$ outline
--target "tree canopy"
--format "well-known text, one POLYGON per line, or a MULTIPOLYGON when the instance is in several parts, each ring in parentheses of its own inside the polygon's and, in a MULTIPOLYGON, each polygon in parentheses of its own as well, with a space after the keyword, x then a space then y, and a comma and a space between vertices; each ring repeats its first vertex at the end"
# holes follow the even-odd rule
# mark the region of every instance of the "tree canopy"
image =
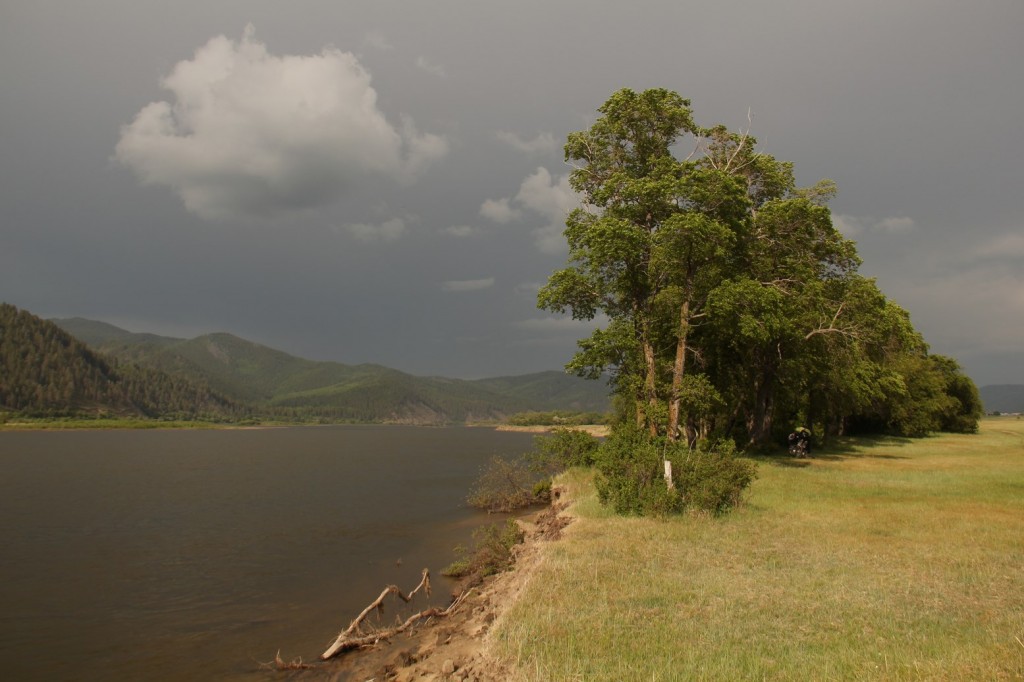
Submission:
POLYGON ((808 187, 797 187, 793 165, 757 151, 755 137, 720 126, 702 127, 695 122, 690 101, 667 89, 621 90, 610 96, 591 128, 568 135, 565 160, 573 166, 569 181, 583 204, 568 216, 565 233, 569 248, 567 266, 553 273, 538 295, 538 307, 588 320, 603 314, 609 322, 582 341, 567 369, 586 377, 608 376, 623 416, 650 436, 691 444, 717 433, 754 446, 770 442, 800 423, 825 436, 857 429, 916 435, 939 429, 974 432, 981 411, 976 389, 953 359, 932 355, 905 311, 882 294, 874 280, 860 276, 856 245, 835 228, 828 205, 837 188, 829 179, 808 187))

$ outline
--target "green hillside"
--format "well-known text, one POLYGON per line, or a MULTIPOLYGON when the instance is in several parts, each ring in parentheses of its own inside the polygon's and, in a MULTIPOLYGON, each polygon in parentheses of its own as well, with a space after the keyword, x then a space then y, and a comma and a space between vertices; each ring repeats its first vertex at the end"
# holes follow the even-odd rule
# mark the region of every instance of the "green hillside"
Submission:
POLYGON ((104 323, 77 318, 54 321, 69 332, 88 340, 100 352, 167 373, 191 377, 238 402, 251 405, 256 413, 275 418, 307 420, 412 423, 460 423, 468 421, 499 420, 518 412, 553 410, 604 412, 610 407, 606 386, 553 371, 513 377, 473 380, 421 377, 373 364, 352 365, 307 360, 225 333, 210 334, 187 340, 128 332, 104 323))
POLYGON ((0 410, 5 416, 52 417, 99 415, 188 419, 224 419, 242 417, 245 410, 213 391, 204 383, 182 375, 174 375, 111 359, 96 352, 58 326, 8 304, 0 303, 0 410))

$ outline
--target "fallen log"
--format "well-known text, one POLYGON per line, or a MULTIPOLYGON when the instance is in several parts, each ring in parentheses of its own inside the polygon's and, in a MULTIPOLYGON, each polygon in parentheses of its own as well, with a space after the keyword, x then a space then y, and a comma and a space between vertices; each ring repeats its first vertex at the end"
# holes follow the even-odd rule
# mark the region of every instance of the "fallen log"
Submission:
POLYGON ((443 617, 453 612, 468 595, 469 591, 464 592, 446 608, 432 607, 412 615, 396 626, 365 633, 359 627, 373 610, 383 611, 384 600, 392 593, 407 603, 422 589, 429 596, 430 592, 429 569, 423 569, 421 583, 406 596, 396 585, 390 585, 354 619, 346 629, 342 631, 324 653, 320 655, 321 660, 327 660, 344 651, 371 645, 405 631, 420 620, 436 616, 443 617))

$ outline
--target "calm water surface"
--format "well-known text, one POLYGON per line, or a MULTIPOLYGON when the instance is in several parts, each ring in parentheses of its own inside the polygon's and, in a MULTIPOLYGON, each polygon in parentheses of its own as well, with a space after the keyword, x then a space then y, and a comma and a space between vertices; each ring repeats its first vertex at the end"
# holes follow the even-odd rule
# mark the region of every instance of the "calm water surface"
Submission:
POLYGON ((411 590, 427 566, 435 578, 435 602, 445 602, 451 585, 438 572, 454 559, 453 546, 468 543, 473 528, 487 519, 464 507, 465 493, 491 454, 518 454, 531 448, 532 435, 487 429, 380 426, 331 426, 256 430, 0 432, 0 659, 5 680, 261 680, 258 662, 272 660, 279 648, 284 659, 314 660, 341 629, 390 582, 411 590))

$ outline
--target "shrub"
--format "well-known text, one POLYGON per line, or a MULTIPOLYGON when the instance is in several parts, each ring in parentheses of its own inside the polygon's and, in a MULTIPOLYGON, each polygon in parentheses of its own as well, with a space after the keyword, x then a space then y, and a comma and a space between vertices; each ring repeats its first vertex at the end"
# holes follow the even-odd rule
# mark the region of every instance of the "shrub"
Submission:
POLYGON ((599 499, 602 503, 611 506, 618 514, 661 515, 682 511, 681 499, 677 492, 669 489, 664 481, 662 459, 665 442, 652 439, 635 427, 624 426, 617 429, 601 446, 596 454, 596 486, 599 499))
POLYGON ((684 443, 652 438, 635 427, 624 427, 617 430, 600 448, 597 454, 597 492, 601 502, 612 507, 617 513, 660 516, 691 510, 717 514, 721 514, 739 503, 743 492, 752 482, 756 474, 756 466, 752 461, 736 457, 734 444, 728 440, 713 444, 703 443, 692 450, 684 443), (672 462, 673 488, 665 483, 663 462, 666 458, 672 462))
POLYGON ((507 519, 504 524, 489 524, 478 529, 473 533, 474 545, 473 552, 468 555, 464 547, 456 547, 456 552, 464 555, 442 570, 442 574, 449 577, 469 577, 472 584, 485 577, 507 570, 513 563, 512 548, 523 541, 524 533, 514 519, 507 519))
POLYGON ((572 429, 560 428, 554 430, 548 435, 537 436, 534 441, 534 449, 528 456, 532 468, 539 473, 550 476, 573 466, 592 466, 595 462, 595 457, 600 444, 599 440, 586 432, 572 429))
POLYGON ((535 500, 532 490, 535 483, 536 476, 522 459, 516 460, 507 460, 495 455, 483 469, 466 501, 473 507, 492 512, 510 512, 533 504, 535 500))
POLYGON ((535 483, 532 492, 535 501, 544 504, 549 504, 551 500, 552 490, 552 478, 544 478, 535 483))
POLYGON ((734 443, 729 439, 713 444, 702 442, 694 449, 677 448, 673 455, 673 479, 683 498, 683 503, 686 508, 718 515, 727 511, 740 503, 742 494, 750 485, 756 476, 756 465, 753 461, 736 456, 734 443))

